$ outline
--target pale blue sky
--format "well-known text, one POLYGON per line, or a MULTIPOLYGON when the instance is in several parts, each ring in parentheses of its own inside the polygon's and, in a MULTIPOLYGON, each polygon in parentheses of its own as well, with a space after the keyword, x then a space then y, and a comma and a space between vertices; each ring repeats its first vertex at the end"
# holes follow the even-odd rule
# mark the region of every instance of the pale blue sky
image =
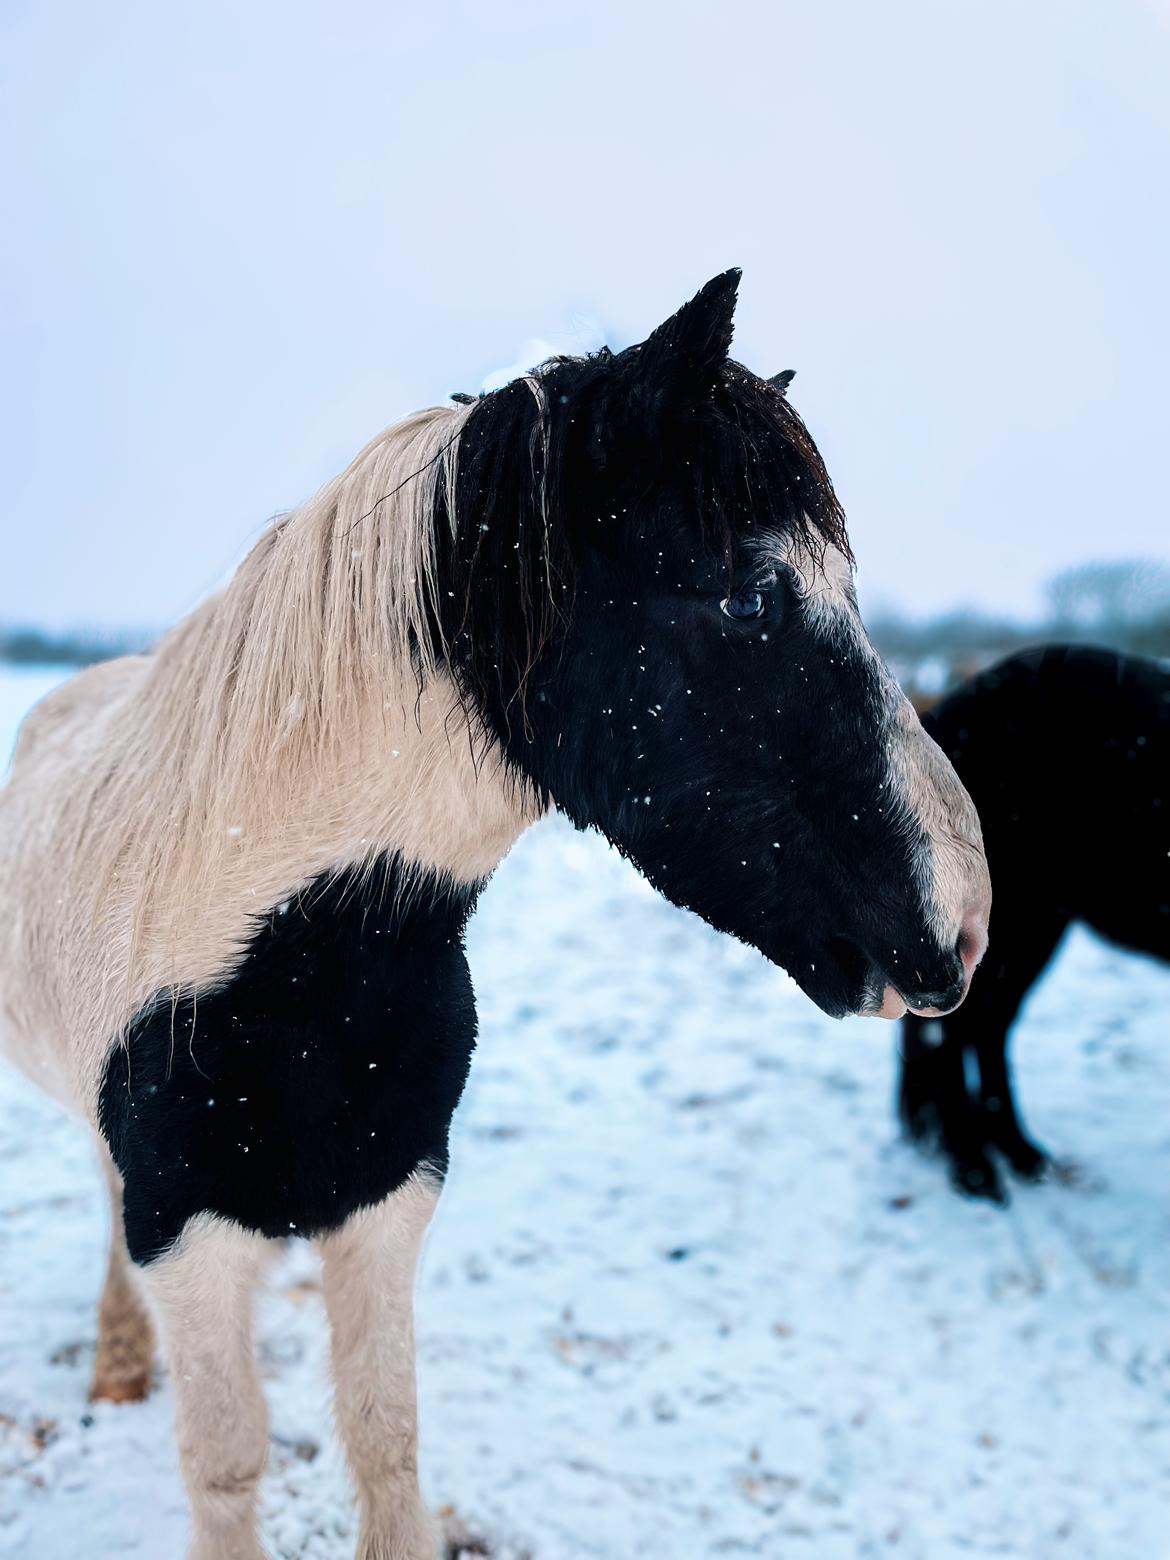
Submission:
POLYGON ((850 513, 864 596, 926 611, 966 601, 1026 611, 1047 574, 1089 556, 1167 555, 1170 472, 1170 10, 1156 0, 706 4, 334 3, 71 4, 7 0, 0 21, 0 141, 5 239, 0 267, 1 620, 164 625, 217 581, 269 515, 309 494, 385 422, 520 359, 532 338, 563 346, 599 324, 616 346, 641 336, 716 270, 745 267, 736 354, 763 373, 796 367, 793 398, 818 437, 850 513))

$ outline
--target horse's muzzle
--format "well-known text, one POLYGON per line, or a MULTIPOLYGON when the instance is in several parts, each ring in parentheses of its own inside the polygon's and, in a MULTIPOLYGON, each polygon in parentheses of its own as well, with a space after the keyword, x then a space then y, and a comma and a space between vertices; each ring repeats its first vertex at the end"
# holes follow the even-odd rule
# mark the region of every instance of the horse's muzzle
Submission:
POLYGON ((895 1020, 902 1018, 908 1012, 923 1018, 939 1018, 953 1012, 964 1000, 976 969, 986 951, 988 943, 987 916, 983 908, 972 908, 964 915, 953 953, 954 978, 939 989, 903 991, 886 977, 879 1003, 866 1010, 866 1015, 895 1020))

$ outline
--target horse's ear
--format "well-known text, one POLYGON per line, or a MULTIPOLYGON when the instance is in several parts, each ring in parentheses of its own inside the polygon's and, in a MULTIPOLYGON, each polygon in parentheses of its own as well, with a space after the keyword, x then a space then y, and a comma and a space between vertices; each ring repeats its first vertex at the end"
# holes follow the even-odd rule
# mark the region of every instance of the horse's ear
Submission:
POLYGON ((795 370, 786 369, 768 379, 768 383, 779 391, 781 395, 786 395, 787 390, 795 375, 795 370))
POLYGON ((652 411, 661 413, 701 399, 712 391, 727 358, 734 327, 734 312, 741 271, 735 267, 713 278, 687 303, 658 327, 637 350, 633 373, 641 396, 652 411))

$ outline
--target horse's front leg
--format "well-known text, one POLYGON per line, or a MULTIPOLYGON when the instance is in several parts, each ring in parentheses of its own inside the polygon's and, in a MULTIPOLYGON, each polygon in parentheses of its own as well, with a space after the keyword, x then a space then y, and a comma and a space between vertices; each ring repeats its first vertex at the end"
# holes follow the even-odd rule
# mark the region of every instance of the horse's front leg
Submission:
POLYGON ((154 1329, 141 1291, 139 1277, 128 1252, 123 1221, 122 1181, 103 1141, 98 1143, 101 1165, 109 1192, 111 1223, 107 1271, 99 1311, 98 1339, 90 1395, 91 1401, 136 1402, 146 1398, 151 1387, 154 1353, 154 1329))
POLYGON ((193 1522, 189 1560, 265 1560, 257 1529, 256 1494, 267 1451, 267 1415, 254 1364, 251 1321, 253 1291, 272 1243, 232 1222, 202 1214, 188 1221, 175 1248, 147 1264, 144 1275, 163 1318, 176 1410, 177 1439, 193 1522))
POLYGON ((965 1068, 967 1007, 943 1019, 924 1019, 909 1015, 902 1020, 899 1104, 901 1117, 909 1135, 922 1144, 934 1138, 949 1164, 952 1184, 963 1194, 1002 1203, 1006 1201, 1001 1178, 988 1152, 987 1120, 971 1099, 965 1068))
POLYGON ((352 1215, 338 1230, 320 1239, 325 1297, 330 1325, 337 1417, 361 1503, 361 1529, 357 1560, 436 1560, 437 1538, 418 1487, 416 1392, 413 1326, 413 1288, 419 1249, 440 1191, 439 1178, 424 1167, 375 1206, 352 1215))

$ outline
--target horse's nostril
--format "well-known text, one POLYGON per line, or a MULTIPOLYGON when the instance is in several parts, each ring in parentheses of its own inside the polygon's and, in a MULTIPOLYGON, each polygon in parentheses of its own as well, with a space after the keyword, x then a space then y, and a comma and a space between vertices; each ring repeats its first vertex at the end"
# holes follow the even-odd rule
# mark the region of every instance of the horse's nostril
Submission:
POLYGON ((935 1017, 945 1015, 959 1006, 966 996, 974 970, 986 947, 986 934, 982 927, 982 922, 969 924, 965 921, 956 943, 953 957, 943 956, 943 966, 935 972, 939 983, 905 994, 910 1011, 922 1017, 935 1017))

